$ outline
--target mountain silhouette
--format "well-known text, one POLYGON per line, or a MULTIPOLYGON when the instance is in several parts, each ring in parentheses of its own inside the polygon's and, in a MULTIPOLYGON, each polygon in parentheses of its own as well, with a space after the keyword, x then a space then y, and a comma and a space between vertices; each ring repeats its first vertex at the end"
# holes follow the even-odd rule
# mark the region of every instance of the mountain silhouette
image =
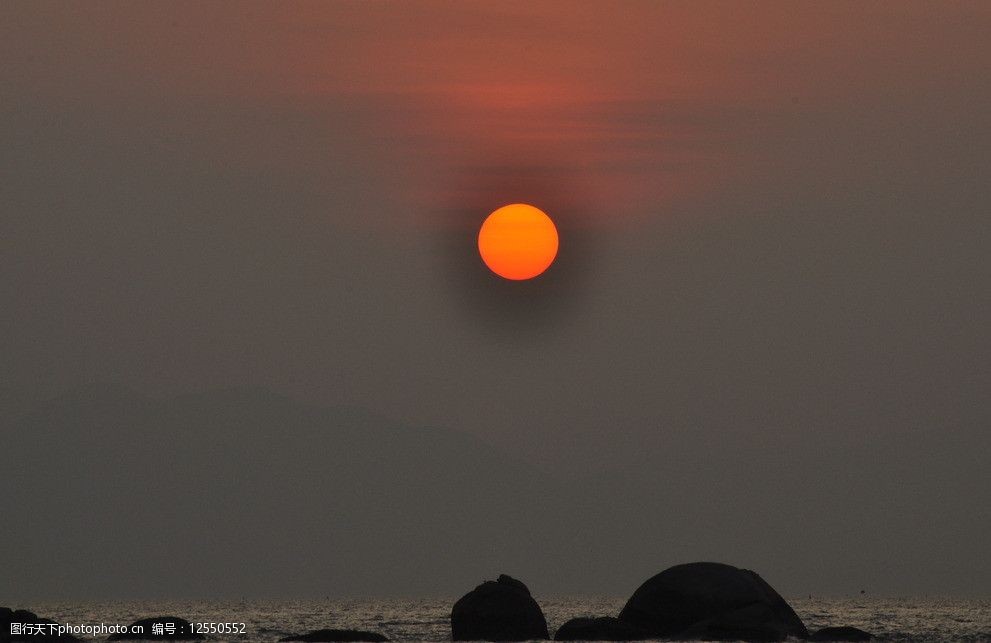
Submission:
POLYGON ((451 430, 408 426, 359 408, 306 406, 261 389, 219 390, 165 399, 146 398, 120 387, 98 387, 65 394, 8 417, 4 469, 17 494, 5 494, 0 510, 11 527, 0 536, 1 563, 8 572, 0 583, 3 595, 31 596, 34 587, 60 587, 68 595, 102 596, 223 595, 390 594, 431 590, 439 585, 460 588, 489 569, 547 564, 564 555, 559 545, 569 525, 561 516, 564 490, 544 473, 469 436, 451 430), (38 572, 35 563, 43 559, 59 561, 53 579, 38 572))

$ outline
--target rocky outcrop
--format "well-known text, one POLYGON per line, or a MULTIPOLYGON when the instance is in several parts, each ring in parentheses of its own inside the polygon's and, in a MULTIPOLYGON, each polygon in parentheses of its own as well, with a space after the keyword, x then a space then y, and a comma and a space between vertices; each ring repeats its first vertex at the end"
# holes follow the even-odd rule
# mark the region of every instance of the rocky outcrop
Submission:
POLYGON ((648 638, 646 632, 635 626, 613 617, 587 617, 583 618, 573 618, 562 625, 554 635, 554 640, 561 641, 629 641, 642 640, 648 638))
POLYGON ((619 619, 647 631, 649 638, 667 638, 679 640, 715 640, 782 641, 788 637, 808 638, 808 631, 794 611, 775 590, 754 572, 719 563, 699 562, 672 567, 645 581, 631 597, 620 614, 619 619))
POLYGON ((676 640, 691 641, 736 641, 773 642, 785 640, 790 634, 767 605, 753 604, 746 607, 730 611, 696 623, 672 637, 676 640))
POLYGON ((202 640, 205 636, 194 632, 190 622, 182 618, 171 616, 160 616, 137 620, 129 626, 127 633, 112 634, 107 641, 128 640, 202 640))
POLYGON ((0 606, 0 643, 79 643, 80 639, 68 634, 59 634, 48 626, 58 624, 54 621, 40 617, 35 613, 22 609, 15 610, 0 606))
POLYGON ((500 575, 496 581, 486 581, 457 601, 453 607, 451 615, 452 638, 456 641, 523 641, 549 638, 544 614, 523 583, 507 575, 500 575))
POLYGON ((364 631, 344 629, 322 629, 300 634, 291 635, 280 639, 281 642, 300 641, 311 643, 352 642, 369 642, 380 643, 388 641, 388 638, 378 633, 364 631))
POLYGON ((810 636, 810 641, 823 642, 871 641, 875 638, 872 634, 854 627, 846 626, 838 626, 836 627, 827 627, 819 630, 810 636))

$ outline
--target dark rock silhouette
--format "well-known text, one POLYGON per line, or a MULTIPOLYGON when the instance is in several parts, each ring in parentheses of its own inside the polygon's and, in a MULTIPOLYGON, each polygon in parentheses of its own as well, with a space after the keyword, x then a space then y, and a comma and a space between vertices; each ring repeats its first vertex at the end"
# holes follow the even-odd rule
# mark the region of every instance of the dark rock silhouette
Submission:
POLYGON ((545 640, 549 638, 546 621, 541 609, 523 583, 506 575, 500 575, 497 581, 486 581, 457 601, 453 607, 451 615, 452 637, 455 641, 469 640, 506 641, 545 640))
POLYGON ((869 641, 875 638, 872 634, 854 627, 846 626, 839 626, 835 627, 827 627, 819 630, 810 636, 809 641, 824 642, 857 641, 869 641))
POLYGON ((586 641, 627 641, 642 640, 647 638, 647 632, 631 624, 614 617, 586 617, 584 618, 573 618, 562 625, 554 635, 554 640, 563 641, 581 640, 586 641))
POLYGON ((108 637, 107 641, 128 640, 202 640, 205 636, 194 632, 189 621, 178 617, 170 616, 160 616, 141 619, 131 624, 127 633, 113 634, 108 637), (155 625, 161 625, 164 631, 160 634, 155 633, 155 625), (140 626, 141 632, 136 631, 140 626))
POLYGON ((712 641, 782 641, 789 636, 787 627, 780 623, 772 609, 765 604, 755 603, 746 607, 730 611, 696 623, 672 637, 676 640, 691 641, 699 640, 712 641))
POLYGON ((381 643, 387 641, 387 637, 377 633, 372 632, 344 629, 321 629, 302 634, 297 634, 285 637, 279 640, 282 642, 301 641, 312 643, 335 642, 356 642, 354 641, 381 643))
POLYGON ((697 562, 672 567, 649 579, 638 588, 621 612, 619 618, 645 630, 651 638, 671 638, 679 640, 718 640, 781 641, 790 636, 808 639, 808 631, 794 611, 776 591, 754 572, 719 563, 697 562))
POLYGON ((43 618, 32 612, 22 609, 14 610, 4 607, 0 607, 0 642, 7 643, 20 643, 24 642, 43 643, 79 643, 80 639, 68 634, 51 633, 47 626, 57 623, 49 619, 43 618), (20 633, 14 633, 11 628, 15 623, 24 626, 43 626, 40 633, 35 633, 38 628, 22 628, 20 633))

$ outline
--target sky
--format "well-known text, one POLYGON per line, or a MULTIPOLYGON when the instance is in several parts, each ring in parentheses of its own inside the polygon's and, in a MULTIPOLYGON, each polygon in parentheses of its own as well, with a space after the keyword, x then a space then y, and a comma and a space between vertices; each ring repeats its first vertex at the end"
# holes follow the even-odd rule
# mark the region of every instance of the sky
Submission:
MULTIPOLYGON (((363 409, 405 426, 454 431, 549 477, 592 479, 603 489, 636 489, 635 503, 604 492, 600 500, 630 529, 616 542, 603 524, 582 525, 591 541, 607 543, 588 572, 529 582, 546 591, 623 591, 667 565, 707 558, 771 571, 773 585, 797 593, 852 592, 864 584, 888 594, 988 595, 991 482, 984 457, 990 447, 991 232, 991 10, 986 3, 631 2, 7 3, 0 10, 0 384, 24 409, 71 391, 125 388, 157 400, 233 388, 268 391, 306 406, 363 409), (473 243, 486 214, 512 201, 533 203, 553 217, 561 233, 560 257, 544 276, 521 285, 502 282, 482 266, 473 243)), ((505 552, 525 573, 541 571, 520 542, 505 552)), ((462 587, 410 583, 395 591, 455 593, 462 587)), ((135 445, 115 440, 106 456, 125 456, 135 445)), ((30 586, 39 596, 58 591, 54 581, 30 586)), ((8 427, 38 427, 9 413, 8 427)), ((448 569, 437 578, 469 582, 448 569)))

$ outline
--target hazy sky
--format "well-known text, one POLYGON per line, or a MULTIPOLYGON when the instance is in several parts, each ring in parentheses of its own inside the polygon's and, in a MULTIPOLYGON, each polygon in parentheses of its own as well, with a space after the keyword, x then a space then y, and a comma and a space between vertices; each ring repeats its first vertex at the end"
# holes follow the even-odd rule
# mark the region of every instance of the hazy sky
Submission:
MULTIPOLYGON (((991 480, 986 459, 991 447, 991 261, 991 9, 986 2, 662 3, 323 2, 319 3, 30 3, 3 3, 0 19, 0 384, 44 396, 88 384, 120 383, 152 397, 236 386, 261 387, 311 404, 361 407, 408 424, 456 429, 545 470, 630 478, 656 496, 679 499, 669 529, 627 533, 635 552, 658 550, 657 559, 615 562, 643 580, 662 562, 709 557, 774 572, 786 591, 846 590, 868 575, 885 592, 987 594, 991 585, 991 480), (487 273, 475 254, 474 234, 489 211, 517 200, 534 203, 556 219, 562 234, 560 262, 534 283, 507 284, 487 273), (740 522, 752 543, 740 549, 740 522)), ((562 581, 554 591, 588 590, 562 581)))

